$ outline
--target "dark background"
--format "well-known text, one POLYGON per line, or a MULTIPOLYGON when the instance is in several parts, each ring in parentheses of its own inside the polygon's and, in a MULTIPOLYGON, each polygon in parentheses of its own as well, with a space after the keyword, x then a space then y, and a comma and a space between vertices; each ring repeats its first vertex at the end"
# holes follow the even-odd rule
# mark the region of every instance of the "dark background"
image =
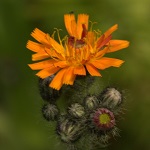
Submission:
POLYGON ((53 124, 46 122, 42 117, 40 111, 43 103, 38 93, 37 82, 37 77, 34 76, 35 72, 30 70, 30 68, 26 65, 31 62, 31 52, 26 49, 26 42, 31 38, 30 34, 33 29, 37 27, 45 32, 52 34, 54 28, 63 29, 62 35, 67 33, 64 26, 63 15, 73 10, 75 14, 82 13, 86 13, 90 15, 90 20, 98 22, 94 27, 95 29, 99 28, 103 32, 116 23, 119 24, 119 28, 113 35, 114 38, 123 39, 130 41, 130 47, 112 54, 115 57, 125 60, 124 64, 120 69, 111 68, 101 72, 103 76, 102 80, 108 85, 114 84, 125 91, 126 102, 125 106, 126 112, 118 126, 121 130, 121 137, 114 140, 108 149, 115 150, 131 150, 150 149, 150 65, 150 47, 149 43, 150 39, 150 29, 149 25, 150 21, 149 12, 150 0, 64 0, 1 0, 0 3, 0 150, 65 150, 66 148, 55 135, 53 124))

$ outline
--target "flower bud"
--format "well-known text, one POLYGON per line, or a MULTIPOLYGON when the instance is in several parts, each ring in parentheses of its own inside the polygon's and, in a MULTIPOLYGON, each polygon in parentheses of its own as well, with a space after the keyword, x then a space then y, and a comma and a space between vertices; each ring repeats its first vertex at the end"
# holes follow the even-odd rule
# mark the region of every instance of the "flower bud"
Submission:
POLYGON ((96 96, 87 96, 84 101, 85 105, 86 108, 90 110, 91 110, 97 107, 98 105, 98 100, 96 96))
POLYGON ((78 122, 76 122, 72 120, 65 117, 66 118, 61 119, 60 117, 60 121, 59 119, 58 124, 57 131, 60 136, 61 140, 66 143, 69 143, 74 142, 80 138, 82 131, 83 133, 84 126, 78 122))
POLYGON ((92 115, 92 119, 95 126, 96 127, 100 130, 104 130, 102 131, 108 130, 114 127, 115 125, 115 118, 113 112, 112 112, 109 110, 105 108, 98 108, 92 115))
POLYGON ((56 120, 56 119, 58 115, 59 111, 56 105, 50 104, 45 104, 42 109, 42 113, 44 118, 48 121, 52 120, 52 121, 56 120))
POLYGON ((76 118, 80 118, 84 116, 85 112, 84 109, 83 105, 82 107, 79 103, 75 103, 71 105, 68 109, 68 113, 72 116, 76 118))
POLYGON ((114 88, 109 87, 105 89, 101 94, 100 98, 102 102, 103 107, 105 107, 112 108, 112 109, 119 105, 120 103, 121 105, 122 99, 122 95, 118 90, 114 88))
POLYGON ((59 97, 60 93, 60 91, 53 89, 50 87, 49 86, 50 83, 54 77, 54 75, 52 75, 44 79, 39 78, 39 91, 41 96, 43 100, 45 100, 49 102, 55 102, 58 97, 59 97))

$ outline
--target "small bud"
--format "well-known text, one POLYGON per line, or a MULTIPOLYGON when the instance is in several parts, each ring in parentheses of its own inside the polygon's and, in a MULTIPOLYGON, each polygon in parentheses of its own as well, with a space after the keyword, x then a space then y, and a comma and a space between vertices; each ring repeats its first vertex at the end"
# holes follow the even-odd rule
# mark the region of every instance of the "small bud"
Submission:
POLYGON ((42 113, 44 118, 48 121, 52 120, 52 121, 56 120, 56 119, 58 115, 59 111, 56 105, 50 104, 45 104, 42 109, 42 113))
POLYGON ((66 143, 69 143, 74 142, 80 138, 82 132, 83 132, 82 130, 84 129, 83 125, 70 119, 66 118, 61 119, 60 117, 60 121, 59 119, 58 124, 57 131, 60 136, 61 140, 66 143))
POLYGON ((53 89, 50 87, 49 86, 50 83, 54 77, 54 75, 52 75, 44 79, 39 78, 39 88, 40 94, 43 100, 45 100, 49 102, 55 102, 58 97, 59 97, 60 93, 60 91, 53 89))
POLYGON ((68 108, 68 111, 70 115, 74 117, 79 118, 83 117, 85 113, 84 108, 84 107, 77 103, 73 104, 72 103, 71 107, 68 108))
POLYGON ((113 112, 112 112, 109 110, 105 108, 101 108, 97 109, 92 115, 93 124, 94 123, 96 125, 94 126, 99 128, 99 130, 104 130, 102 131, 108 130, 114 127, 115 125, 115 118, 113 112))
POLYGON ((85 103, 85 107, 90 110, 94 109, 95 108, 98 106, 98 100, 96 96, 87 96, 84 101, 85 103))
POLYGON ((120 103, 121 105, 122 99, 122 95, 117 89, 109 87, 110 88, 106 88, 101 94, 100 98, 102 102, 103 107, 105 107, 112 108, 112 109, 119 105, 120 103))

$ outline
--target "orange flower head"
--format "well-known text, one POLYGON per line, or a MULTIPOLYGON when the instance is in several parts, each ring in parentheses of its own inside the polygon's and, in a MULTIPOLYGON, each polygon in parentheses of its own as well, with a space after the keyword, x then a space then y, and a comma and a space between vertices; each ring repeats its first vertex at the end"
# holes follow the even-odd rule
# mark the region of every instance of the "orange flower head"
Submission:
POLYGON ((76 22, 74 14, 65 14, 64 19, 66 28, 70 36, 61 39, 59 35, 59 31, 57 31, 58 35, 59 43, 55 40, 53 35, 51 36, 36 28, 31 34, 32 37, 36 39, 39 43, 28 40, 27 44, 27 48, 32 51, 36 53, 32 55, 32 61, 40 61, 33 64, 29 64, 29 67, 33 70, 40 70, 36 75, 43 79, 54 74, 55 76, 51 82, 49 86, 59 91, 63 84, 72 85, 74 82, 77 75, 81 75, 86 76, 87 72, 92 76, 101 76, 99 70, 103 70, 110 67, 120 67, 124 61, 119 59, 113 58, 104 57, 104 55, 108 53, 117 51, 122 49, 128 47, 129 42, 124 40, 112 40, 112 33, 119 28, 117 24, 108 29, 104 34, 100 35, 98 31, 88 30, 88 22, 89 16, 86 14, 79 14, 76 22))

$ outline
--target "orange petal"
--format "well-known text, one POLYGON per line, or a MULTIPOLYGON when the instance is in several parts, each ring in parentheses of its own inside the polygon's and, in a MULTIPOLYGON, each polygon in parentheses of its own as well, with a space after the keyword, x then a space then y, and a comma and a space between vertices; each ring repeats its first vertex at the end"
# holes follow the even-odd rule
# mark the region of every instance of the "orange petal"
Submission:
POLYGON ((100 47, 100 45, 104 39, 105 38, 104 34, 100 36, 97 40, 96 45, 97 43, 96 48, 98 48, 100 47))
POLYGON ((117 24, 115 25, 110 28, 102 35, 97 39, 97 43, 96 48, 99 49, 110 41, 111 37, 111 35, 116 29, 117 31, 118 25, 117 24))
POLYGON ((69 35, 77 38, 77 24, 75 20, 72 20, 71 23, 71 30, 72 34, 69 35))
POLYGON ((74 34, 74 29, 76 33, 76 23, 74 14, 65 14, 64 17, 65 26, 70 36, 74 36, 75 32, 74 34))
POLYGON ((77 66, 79 67, 74 67, 74 74, 79 75, 86 75, 86 71, 84 66, 77 66))
POLYGON ((49 45, 49 43, 47 39, 47 34, 37 28, 35 28, 33 32, 31 34, 32 38, 33 37, 39 42, 43 44, 45 44, 49 45))
POLYGON ((86 64, 86 67, 89 73, 93 76, 101 76, 101 75, 97 69, 96 70, 96 66, 95 68, 92 64, 86 64))
POLYGON ((38 52, 43 50, 45 46, 43 45, 29 40, 27 43, 26 47, 30 50, 34 52, 38 52))
MULTIPOLYGON (((85 60, 88 60, 91 54, 90 53, 90 49, 87 47, 89 46, 85 47, 85 49, 83 49, 83 54, 84 54, 82 58, 85 60)), ((94 51, 94 50, 93 49, 93 51, 94 51)))
POLYGON ((104 38, 104 36, 100 36, 103 38, 99 38, 97 42, 97 49, 100 49, 109 42, 112 37, 110 34, 107 38, 104 38))
POLYGON ((109 35, 110 35, 116 30, 118 29, 118 25, 116 24, 110 28, 104 33, 106 39, 109 35))
POLYGON ((50 36, 48 39, 49 43, 51 43, 52 48, 57 52, 63 56, 64 56, 64 51, 65 51, 63 46, 61 45, 52 38, 50 36))
POLYGON ((57 53, 54 49, 50 48, 45 48, 44 51, 52 58, 57 58, 61 60, 64 60, 64 58, 61 54, 57 53))
POLYGON ((66 61, 56 61, 54 64, 55 67, 57 67, 57 66, 61 68, 64 68, 68 66, 66 61))
POLYGON ((85 14, 80 14, 78 15, 77 26, 77 31, 78 39, 81 39, 81 37, 83 29, 82 25, 84 24, 87 30, 88 30, 88 23, 89 15, 85 14))
POLYGON ((107 53, 112 52, 114 52, 120 50, 129 46, 129 42, 124 40, 110 40, 108 44, 107 44, 109 48, 107 52, 107 53))
POLYGON ((55 75, 55 76, 49 86, 57 90, 60 90, 61 86, 62 88, 63 82, 63 78, 65 73, 67 69, 65 68, 61 70, 55 75))
POLYGON ((106 47, 102 50, 100 50, 96 53, 95 58, 98 59, 99 59, 104 56, 107 52, 109 48, 110 47, 106 47))
POLYGON ((74 68, 73 67, 69 67, 66 71, 63 78, 63 84, 68 84, 66 85, 70 84, 68 85, 73 85, 76 75, 74 73, 74 68))
POLYGON ((120 67, 121 65, 124 61, 119 59, 111 58, 104 57, 102 58, 101 59, 90 62, 91 64, 97 68, 102 70, 108 68, 109 67, 113 67, 111 66, 116 67, 120 67))
POLYGON ((57 60, 49 59, 51 60, 47 60, 40 62, 32 64, 28 64, 31 69, 34 70, 38 70, 46 68, 53 66, 53 65, 56 61, 57 60))
POLYGON ((94 47, 95 35, 95 33, 91 31, 89 31, 87 35, 87 38, 90 45, 92 45, 92 47, 94 47))
POLYGON ((39 77, 44 79, 45 78, 54 74, 59 70, 61 69, 58 67, 52 67, 50 68, 46 68, 38 72, 36 75, 39 76, 39 77))
POLYGON ((41 51, 43 52, 39 52, 37 53, 32 55, 32 61, 35 61, 44 59, 50 57, 45 51, 41 51))

